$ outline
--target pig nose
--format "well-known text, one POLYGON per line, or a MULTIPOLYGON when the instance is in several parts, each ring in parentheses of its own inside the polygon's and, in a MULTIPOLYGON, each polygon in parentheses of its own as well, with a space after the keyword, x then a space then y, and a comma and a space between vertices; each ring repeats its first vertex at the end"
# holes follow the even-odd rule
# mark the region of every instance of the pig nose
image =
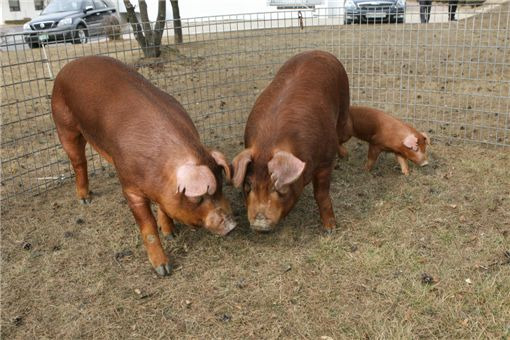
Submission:
POLYGON ((250 225, 251 228, 256 231, 261 232, 265 232, 272 231, 274 227, 270 221, 263 215, 264 214, 258 213, 253 221, 250 225))
POLYGON ((234 229, 237 225, 235 221, 230 217, 226 217, 224 220, 224 226, 223 231, 225 232, 221 235, 223 236, 227 234, 234 229))
POLYGON ((219 235, 224 236, 234 229, 237 225, 233 219, 230 214, 226 214, 220 210, 216 210, 209 214, 208 218, 206 220, 206 228, 219 235))

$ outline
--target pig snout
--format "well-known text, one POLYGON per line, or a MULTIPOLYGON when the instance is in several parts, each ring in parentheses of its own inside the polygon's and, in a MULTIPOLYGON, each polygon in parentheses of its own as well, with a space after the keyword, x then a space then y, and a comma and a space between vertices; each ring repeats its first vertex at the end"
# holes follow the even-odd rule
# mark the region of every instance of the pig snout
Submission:
POLYGON ((409 158, 409 159, 419 166, 423 167, 429 164, 428 160, 428 156, 425 152, 419 151, 415 153, 409 158))
POLYGON ((422 153, 421 155, 420 153, 419 162, 418 160, 417 164, 422 167, 427 165, 429 164, 428 159, 428 157, 426 153, 422 153))
POLYGON ((258 232, 268 232, 273 230, 275 225, 270 221, 267 217, 260 213, 258 213, 253 221, 250 221, 250 228, 258 232))
POLYGON ((231 231, 238 225, 236 223, 230 214, 225 212, 221 209, 215 209, 207 215, 205 222, 205 228, 218 235, 223 236, 227 235, 231 231))

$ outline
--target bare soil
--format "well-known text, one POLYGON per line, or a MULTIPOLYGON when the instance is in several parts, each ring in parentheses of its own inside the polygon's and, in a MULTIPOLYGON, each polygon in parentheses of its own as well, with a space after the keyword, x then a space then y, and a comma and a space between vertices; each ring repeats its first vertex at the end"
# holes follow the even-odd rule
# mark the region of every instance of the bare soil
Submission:
POLYGON ((508 153, 477 147, 434 145, 430 148, 431 165, 423 168, 413 167, 409 178, 401 175, 393 156, 383 155, 372 173, 362 171, 367 151, 366 145, 352 140, 348 145, 351 155, 347 161, 339 161, 331 191, 339 227, 331 237, 319 232, 319 215, 309 187, 297 206, 273 234, 257 234, 249 230, 240 193, 228 186, 227 191, 240 225, 227 237, 219 238, 205 231, 180 226, 177 239, 163 243, 176 268, 172 276, 163 279, 156 276, 149 263, 136 226, 113 172, 95 176, 90 180, 95 199, 90 206, 80 205, 75 197, 74 184, 68 183, 41 196, 7 203, 2 210, 2 293, 1 328, 2 338, 151 338, 318 338, 325 335, 334 338, 504 338, 510 334, 510 182, 508 153))

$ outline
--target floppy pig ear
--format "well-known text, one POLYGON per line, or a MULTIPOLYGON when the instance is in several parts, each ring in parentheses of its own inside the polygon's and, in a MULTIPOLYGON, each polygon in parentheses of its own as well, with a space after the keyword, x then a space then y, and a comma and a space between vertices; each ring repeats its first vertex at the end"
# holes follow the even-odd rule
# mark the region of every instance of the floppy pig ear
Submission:
POLYGON ((248 164, 252 161, 251 149, 246 149, 238 154, 233 160, 233 168, 234 172, 233 179, 233 183, 236 188, 240 187, 244 181, 248 164))
POLYGON ((212 172, 207 166, 203 165, 186 164, 180 166, 177 170, 177 192, 183 193, 188 197, 197 197, 206 194, 212 195, 216 190, 216 180, 212 172))
POLYGON ((220 152, 216 150, 212 150, 210 153, 213 158, 214 158, 215 162, 223 168, 228 183, 232 180, 231 171, 229 164, 225 156, 220 152))
POLYGON ((417 137, 412 134, 409 134, 403 141, 404 146, 414 151, 418 151, 418 141, 417 137))
POLYGON ((424 136, 427 146, 428 145, 432 144, 431 143, 431 142, 430 138, 427 133, 423 132, 420 133, 424 136))
POLYGON ((268 168, 271 178, 274 182, 275 187, 277 191, 280 191, 284 186, 292 183, 296 181, 303 172, 305 167, 305 163, 290 153, 285 151, 277 151, 274 155, 272 159, 268 163, 268 168))

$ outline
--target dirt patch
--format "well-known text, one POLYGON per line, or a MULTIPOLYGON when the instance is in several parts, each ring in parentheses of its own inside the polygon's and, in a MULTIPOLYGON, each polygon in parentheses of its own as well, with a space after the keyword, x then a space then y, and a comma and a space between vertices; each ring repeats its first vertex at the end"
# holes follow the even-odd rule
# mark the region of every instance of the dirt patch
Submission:
MULTIPOLYGON (((367 146, 352 140, 348 145, 351 155, 347 161, 340 161, 333 175, 332 196, 339 227, 331 237, 319 233, 319 215, 309 187, 297 206, 273 234, 263 235, 249 231, 240 193, 230 188, 226 188, 240 226, 224 239, 204 231, 180 226, 177 238, 163 244, 177 267, 171 278, 158 278, 151 268, 133 218, 122 195, 116 175, 107 173, 90 178, 95 197, 91 206, 82 206, 76 201, 73 184, 69 183, 38 197, 13 201, 2 207, 2 294, 1 326, 2 338, 214 338, 316 338, 327 336, 334 338, 405 338, 424 337, 468 338, 475 334, 486 339, 509 336, 510 267, 508 258, 510 230, 510 182, 508 153, 477 147, 435 145, 431 147, 431 166, 423 168, 413 167, 410 177, 402 177, 393 156, 383 155, 372 173, 362 171, 367 146)), ((226 149, 231 154, 238 147, 226 149)))

